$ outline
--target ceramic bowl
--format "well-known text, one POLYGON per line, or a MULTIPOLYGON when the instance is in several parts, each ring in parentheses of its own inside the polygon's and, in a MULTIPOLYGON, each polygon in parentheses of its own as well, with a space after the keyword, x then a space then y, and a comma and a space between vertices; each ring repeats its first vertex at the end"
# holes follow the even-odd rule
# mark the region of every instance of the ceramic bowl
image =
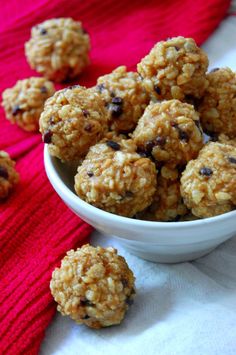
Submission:
POLYGON ((193 260, 202 256, 210 252, 219 245, 236 234, 236 211, 232 211, 215 217, 192 221, 182 222, 154 222, 138 220, 124 217, 116 215, 106 212, 91 205, 82 200, 75 194, 73 186, 74 182, 73 176, 77 170, 62 163, 56 158, 50 156, 47 146, 45 144, 44 157, 45 168, 49 180, 58 194, 65 203, 73 212, 105 235, 113 236, 118 239, 120 244, 132 253, 140 257, 151 261, 165 263, 173 263, 193 260))

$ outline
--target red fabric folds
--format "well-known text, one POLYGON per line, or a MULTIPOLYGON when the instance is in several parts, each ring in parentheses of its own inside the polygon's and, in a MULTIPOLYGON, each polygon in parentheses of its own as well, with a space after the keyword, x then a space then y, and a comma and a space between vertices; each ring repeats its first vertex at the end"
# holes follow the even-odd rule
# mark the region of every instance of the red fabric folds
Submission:
MULTIPOLYGON (((39 134, 26 133, 16 126, 12 125, 5 119, 4 112, 0 108, 0 148, 8 151, 17 162, 16 166, 21 178, 20 182, 8 200, 0 205, 0 354, 37 354, 46 328, 56 310, 49 289, 49 281, 53 270, 67 250, 85 243, 92 228, 71 213, 53 190, 45 175, 43 163, 43 145, 39 134)), ((226 15, 230 0, 173 0, 157 1, 93 0, 89 1, 75 0, 26 0, 22 2, 15 0, 1 1, 0 24, 0 90, 13 86, 16 81, 37 74, 29 68, 24 55, 24 42, 29 39, 31 26, 51 17, 71 17, 82 21, 91 36, 92 45, 91 56, 91 64, 77 81, 89 87, 95 83, 97 76, 107 73, 119 65, 127 65, 129 69, 135 69, 137 63, 158 40, 178 35, 193 37, 199 45, 203 43, 226 15)))

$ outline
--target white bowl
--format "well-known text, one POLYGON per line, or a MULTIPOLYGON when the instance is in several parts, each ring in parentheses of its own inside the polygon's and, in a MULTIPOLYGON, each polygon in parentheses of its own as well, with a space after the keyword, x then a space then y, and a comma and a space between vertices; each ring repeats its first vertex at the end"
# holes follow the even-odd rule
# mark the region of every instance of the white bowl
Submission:
POLYGON ((99 231, 105 234, 113 236, 119 240, 120 244, 132 253, 142 258, 156 262, 172 263, 188 261, 198 258, 210 252, 220 244, 236 234, 236 211, 232 211, 228 213, 214 217, 200 220, 183 222, 154 222, 138 220, 124 217, 116 215, 106 212, 91 205, 82 200, 75 194, 73 186, 74 181, 73 178, 73 168, 61 163, 58 159, 50 156, 46 145, 45 144, 44 157, 45 168, 49 180, 58 194, 65 203, 72 211, 99 231))

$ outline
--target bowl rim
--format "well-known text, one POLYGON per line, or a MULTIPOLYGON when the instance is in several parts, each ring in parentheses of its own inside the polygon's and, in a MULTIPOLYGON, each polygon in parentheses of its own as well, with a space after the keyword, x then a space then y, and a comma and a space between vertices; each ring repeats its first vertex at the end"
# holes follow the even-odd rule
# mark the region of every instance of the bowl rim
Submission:
POLYGON ((236 216, 236 210, 231 211, 223 214, 212 217, 190 221, 171 221, 167 222, 157 221, 150 221, 135 219, 114 214, 111 213, 98 208, 84 201, 71 190, 63 181, 60 177, 58 172, 54 165, 53 160, 59 159, 55 157, 50 155, 47 145, 45 143, 44 150, 44 164, 47 176, 49 180, 56 192, 60 191, 59 195, 64 197, 69 205, 69 201, 75 206, 81 207, 84 211, 91 214, 95 214, 102 219, 106 219, 110 222, 118 222, 127 225, 136 227, 140 226, 150 228, 168 228, 170 229, 196 227, 203 224, 206 225, 213 223, 221 222, 226 219, 229 219, 236 216))

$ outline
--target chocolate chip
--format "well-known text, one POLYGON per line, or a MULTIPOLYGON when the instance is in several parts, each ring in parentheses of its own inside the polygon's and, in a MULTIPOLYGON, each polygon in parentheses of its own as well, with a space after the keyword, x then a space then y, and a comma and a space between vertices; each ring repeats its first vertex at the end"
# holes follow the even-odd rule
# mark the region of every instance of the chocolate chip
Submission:
POLYGON ((228 157, 228 161, 233 164, 236 164, 236 158, 234 157, 228 157))
POLYGON ((120 150, 120 146, 117 142, 109 140, 109 141, 106 142, 107 146, 111 148, 116 151, 120 150))
POLYGON ((189 140, 189 137, 187 133, 186 132, 182 130, 178 127, 179 136, 180 140, 182 140, 186 142, 190 141, 189 140))
POLYGON ((89 123, 85 125, 84 130, 87 132, 91 132, 93 127, 92 124, 89 123))
POLYGON ((126 299, 126 304, 127 304, 131 306, 134 302, 134 300, 132 298, 128 297, 126 299))
POLYGON ((124 288, 128 287, 129 284, 127 279, 123 278, 122 277, 121 282, 124 288))
POLYGON ((0 177, 1 177, 7 180, 9 176, 8 172, 6 168, 0 165, 0 177))
POLYGON ((83 110, 82 111, 84 116, 87 117, 89 115, 89 111, 85 109, 83 110))
POLYGON ((102 84, 98 84, 96 87, 97 91, 101 92, 100 93, 105 90, 105 86, 102 82, 102 84))
POLYGON ((152 140, 148 141, 147 140, 145 147, 148 152, 151 152, 154 147, 155 147, 156 143, 154 140, 150 141, 152 140))
POLYGON ((53 134, 50 130, 48 130, 44 133, 43 138, 44 143, 48 143, 47 144, 51 143, 51 138, 53 134))
POLYGON ((12 113, 13 116, 15 116, 22 111, 19 105, 15 105, 13 108, 12 113))
POLYGON ((128 197, 133 197, 133 192, 131 191, 126 191, 125 196, 128 197))
POLYGON ((172 221, 177 222, 180 220, 181 216, 182 215, 178 215, 173 219, 172 220, 172 221))
POLYGON ((179 127, 177 123, 173 122, 170 122, 170 125, 178 130, 179 138, 181 140, 188 142, 189 140, 189 135, 179 127))
POLYGON ((159 86, 154 86, 154 88, 155 92, 159 95, 161 95, 161 90, 159 86))
POLYGON ((205 167, 204 167, 199 170, 199 174, 205 176, 210 177, 213 173, 212 169, 205 167))
POLYGON ((121 105, 123 101, 122 98, 118 97, 114 97, 113 99, 112 97, 112 103, 117 105, 121 105))
POLYGON ((161 136, 158 136, 156 139, 156 144, 160 146, 164 146, 166 142, 166 138, 161 136))
POLYGON ((220 68, 216 67, 217 68, 213 68, 210 72, 211 73, 218 71, 220 68))
POLYGON ((43 35, 47 34, 47 30, 43 28, 40 30, 40 34, 43 35))
POLYGON ((114 118, 116 118, 120 116, 123 112, 123 110, 121 106, 116 104, 109 104, 108 108, 114 118))
POLYGON ((86 315, 81 319, 85 319, 83 320, 88 319, 91 318, 87 315, 86 315))
POLYGON ((43 85, 40 89, 41 93, 47 93, 47 88, 44 86, 43 85))
POLYGON ((177 50, 175 51, 179 51, 181 49, 179 47, 175 46, 173 47, 177 50))
POLYGON ((94 175, 95 174, 91 171, 88 171, 87 174, 89 177, 93 177, 94 175))
POLYGON ((80 304, 83 306, 87 306, 92 307, 94 306, 94 304, 86 298, 85 297, 80 300, 80 304))
POLYGON ((138 147, 137 152, 141 157, 148 157, 149 156, 148 152, 143 149, 139 148, 138 147))

